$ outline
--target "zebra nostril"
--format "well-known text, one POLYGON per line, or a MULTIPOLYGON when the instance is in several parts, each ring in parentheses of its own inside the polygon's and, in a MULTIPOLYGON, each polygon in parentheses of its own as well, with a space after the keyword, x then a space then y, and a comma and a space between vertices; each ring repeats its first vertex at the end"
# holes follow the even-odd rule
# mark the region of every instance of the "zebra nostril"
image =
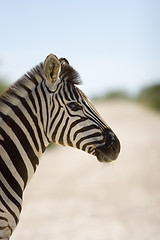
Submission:
POLYGON ((113 152, 116 152, 116 150, 113 146, 112 148, 113 152))
POLYGON ((114 145, 111 143, 113 143, 115 139, 115 135, 112 131, 111 129, 105 129, 104 133, 106 141, 106 142, 110 142, 111 145, 114 145))
POLYGON ((120 143, 117 137, 113 132, 111 129, 106 129, 105 132, 106 144, 108 147, 107 146, 108 150, 109 153, 110 151, 110 155, 112 155, 114 159, 114 155, 115 157, 119 154, 120 150, 120 143))
POLYGON ((113 132, 111 129, 107 128, 103 133, 103 134, 105 138, 105 145, 102 146, 97 148, 96 149, 95 155, 96 155, 98 160, 101 162, 109 162, 117 159, 118 155, 120 151, 120 143, 117 137, 113 132))

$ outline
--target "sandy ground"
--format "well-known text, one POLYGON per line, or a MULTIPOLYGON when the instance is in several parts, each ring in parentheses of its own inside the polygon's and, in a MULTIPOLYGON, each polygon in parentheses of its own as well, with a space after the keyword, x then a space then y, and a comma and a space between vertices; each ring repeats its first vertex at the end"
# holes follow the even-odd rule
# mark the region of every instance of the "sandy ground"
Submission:
POLYGON ((112 128, 118 136, 121 142, 122 148, 120 156, 114 163, 106 164, 99 163, 96 158, 78 150, 67 147, 58 147, 45 153, 35 175, 31 181, 25 193, 24 203, 19 225, 12 236, 11 240, 27 240, 31 239, 38 240, 98 240, 160 240, 160 115, 133 103, 123 102, 96 103, 97 108, 103 117, 112 128))

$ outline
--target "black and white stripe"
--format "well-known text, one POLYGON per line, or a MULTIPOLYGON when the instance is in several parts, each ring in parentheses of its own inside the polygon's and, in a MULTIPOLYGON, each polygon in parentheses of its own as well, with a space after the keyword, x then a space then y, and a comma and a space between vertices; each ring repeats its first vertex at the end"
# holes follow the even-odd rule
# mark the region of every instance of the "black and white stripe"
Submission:
POLYGON ((104 130, 108 127, 98 114, 86 96, 75 86, 80 83, 80 79, 78 73, 71 67, 66 59, 59 59, 60 65, 60 69, 56 82, 52 83, 48 80, 44 73, 44 66, 42 63, 24 76, 5 92, 0 98, 0 187, 0 239, 9 239, 19 220, 19 215, 21 211, 22 204, 23 192, 27 184, 34 173, 39 163, 39 158, 51 140, 52 141, 64 145, 68 145, 82 150, 95 155, 96 148, 105 144, 104 130))

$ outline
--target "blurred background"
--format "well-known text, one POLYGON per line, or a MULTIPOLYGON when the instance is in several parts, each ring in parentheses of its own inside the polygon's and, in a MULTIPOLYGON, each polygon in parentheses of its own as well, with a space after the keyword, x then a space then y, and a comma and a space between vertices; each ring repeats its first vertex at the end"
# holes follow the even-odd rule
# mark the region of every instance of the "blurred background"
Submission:
POLYGON ((50 0, 43 1, 39 0, 30 1, 22 1, 18 0, 12 1, 7 0, 5 1, 0 1, 1 6, 0 11, 1 46, 0 53, 0 76, 10 84, 17 80, 22 75, 40 62, 44 60, 49 53, 53 53, 60 57, 65 57, 79 71, 84 83, 82 87, 86 94, 90 97, 104 93, 117 90, 125 91, 132 95, 136 94, 145 86, 160 83, 160 15, 159 17, 160 3, 158 0, 148 0, 120 1, 116 0, 110 1, 106 0, 94 1, 89 0, 76 1, 70 0, 66 1, 50 0))
POLYGON ((0 43, 0 93, 33 67, 43 61, 49 53, 53 53, 59 57, 65 57, 76 70, 80 73, 83 83, 80 87, 94 102, 98 111, 113 129, 121 141, 122 148, 120 156, 114 164, 105 165, 97 163, 95 158, 77 150, 58 146, 48 150, 44 155, 41 163, 25 194, 24 205, 20 223, 15 232, 12 239, 51 239, 65 240, 69 239, 115 240, 160 239, 160 113, 160 0, 136 0, 132 1, 84 0, 79 1, 67 0, 52 0, 4 1, 0 0, 0 26, 1 32, 0 43))

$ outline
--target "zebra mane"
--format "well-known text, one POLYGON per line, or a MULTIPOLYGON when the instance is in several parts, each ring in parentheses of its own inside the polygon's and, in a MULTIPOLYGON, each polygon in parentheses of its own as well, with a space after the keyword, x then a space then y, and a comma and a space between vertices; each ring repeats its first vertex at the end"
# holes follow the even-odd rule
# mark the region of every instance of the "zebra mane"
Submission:
POLYGON ((20 78, 8 88, 0 95, 0 109, 3 105, 3 102, 8 101, 15 103, 13 102, 18 100, 17 99, 16 95, 23 96, 23 93, 26 94, 26 91, 32 91, 33 88, 39 84, 39 80, 42 80, 43 78, 43 63, 41 63, 35 67, 30 71, 29 71, 20 78), (39 78, 36 77, 39 76, 39 78))
MULTIPOLYGON (((0 96, 0 104, 1 106, 1 102, 6 99, 10 99, 12 101, 16 93, 25 91, 25 85, 28 89, 28 86, 31 90, 33 85, 35 86, 39 84, 39 80, 40 80, 44 79, 43 72, 43 64, 41 61, 41 63, 33 68, 16 81, 16 82, 3 92, 0 96), (38 77, 39 75, 39 79, 38 77)), ((61 63, 61 67, 60 78, 62 81, 66 81, 70 84, 74 85, 78 85, 82 84, 82 82, 79 74, 69 63, 65 58, 60 58, 59 60, 61 63)))
MULTIPOLYGON (((68 60, 64 58, 60 58, 59 60, 61 64, 61 66, 60 79, 66 81, 71 84, 79 85, 83 83, 82 82, 79 73, 69 64, 68 60)), ((28 71, 26 75, 23 76, 27 77, 26 76, 32 81, 34 81, 35 77, 35 75, 39 75, 42 79, 44 78, 43 73, 43 63, 41 63, 35 67, 29 72, 28 71)))
POLYGON ((61 68, 60 77, 61 79, 67 81, 71 84, 79 85, 83 83, 82 82, 79 74, 69 63, 68 60, 64 58, 60 58, 59 60, 61 64, 61 68))

